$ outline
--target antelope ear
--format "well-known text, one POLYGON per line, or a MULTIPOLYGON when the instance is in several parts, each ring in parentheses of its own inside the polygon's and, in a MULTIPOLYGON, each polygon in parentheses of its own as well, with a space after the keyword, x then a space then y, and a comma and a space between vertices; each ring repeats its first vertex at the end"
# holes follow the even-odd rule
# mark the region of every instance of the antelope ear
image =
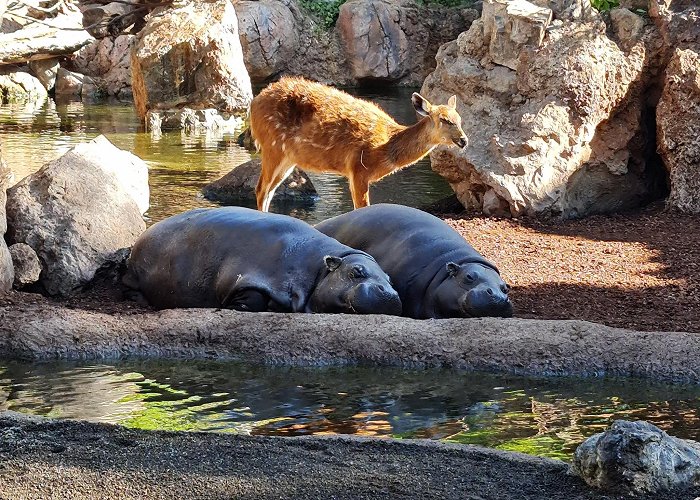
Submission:
POLYGON ((330 272, 334 271, 340 266, 342 262, 342 258, 335 256, 328 255, 324 257, 324 261, 327 267, 330 272))
POLYGON ((453 277, 456 276, 459 271, 460 267, 459 265, 453 262, 448 262, 446 265, 447 273, 448 271, 449 276, 453 277))
POLYGON ((450 97, 448 101, 448 106, 454 109, 456 109, 457 99, 456 95, 454 95, 450 97))
POLYGON ((412 103, 417 113, 422 116, 428 116, 432 107, 430 102, 418 93, 412 93, 412 103))

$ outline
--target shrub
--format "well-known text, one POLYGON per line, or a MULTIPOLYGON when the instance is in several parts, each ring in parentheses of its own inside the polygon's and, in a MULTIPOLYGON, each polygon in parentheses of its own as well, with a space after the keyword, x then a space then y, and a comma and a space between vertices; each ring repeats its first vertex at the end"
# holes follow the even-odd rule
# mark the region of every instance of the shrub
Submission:
POLYGON ((619 6, 619 0, 591 0, 591 5, 597 10, 601 12, 605 12, 611 10, 611 9, 619 6))
POLYGON ((330 30, 335 24, 339 14, 339 8, 346 0, 299 0, 300 6, 313 15, 317 20, 320 26, 326 30, 330 30))

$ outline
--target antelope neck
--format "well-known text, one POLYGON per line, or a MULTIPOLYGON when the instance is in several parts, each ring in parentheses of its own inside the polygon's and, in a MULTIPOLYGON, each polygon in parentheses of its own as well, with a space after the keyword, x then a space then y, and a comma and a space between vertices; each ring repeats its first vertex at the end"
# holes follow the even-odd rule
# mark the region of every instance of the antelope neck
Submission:
POLYGON ((405 127, 394 134, 385 146, 388 159, 394 164, 399 167, 409 165, 423 158, 437 144, 430 140, 430 131, 432 124, 432 119, 427 115, 417 123, 409 127, 405 127))

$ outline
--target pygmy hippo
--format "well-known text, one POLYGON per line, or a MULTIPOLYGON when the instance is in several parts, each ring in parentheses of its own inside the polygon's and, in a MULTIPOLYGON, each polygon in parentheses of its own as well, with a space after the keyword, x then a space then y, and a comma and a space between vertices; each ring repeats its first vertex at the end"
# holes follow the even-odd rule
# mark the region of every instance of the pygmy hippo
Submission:
POLYGON ((265 213, 241 207, 223 207, 208 209, 196 209, 176 215, 155 224, 142 234, 136 242, 127 263, 127 272, 122 281, 130 288, 137 291, 153 306, 160 309, 198 307, 227 308, 245 311, 388 314, 399 315, 402 311, 400 300, 387 275, 372 257, 361 251, 349 247, 321 233, 306 223, 288 216, 265 213))
POLYGON ((389 275, 403 303, 403 315, 418 319, 436 318, 493 316, 512 317, 512 305, 508 297, 509 287, 501 278, 496 267, 488 261, 464 240, 462 236, 440 219, 417 209, 395 204, 378 204, 352 211, 316 224, 317 229, 347 245, 370 254, 389 275))

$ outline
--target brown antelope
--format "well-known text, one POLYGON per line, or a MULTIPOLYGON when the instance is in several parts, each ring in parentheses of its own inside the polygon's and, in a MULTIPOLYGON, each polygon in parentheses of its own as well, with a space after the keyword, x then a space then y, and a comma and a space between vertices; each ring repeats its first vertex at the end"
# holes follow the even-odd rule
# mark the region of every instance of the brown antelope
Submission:
POLYGON ((250 110, 250 122, 252 135, 262 156, 262 171, 256 188, 257 206, 259 210, 268 211, 274 192, 296 166, 309 172, 332 172, 348 177, 354 208, 369 206, 369 185, 396 171, 420 160, 439 144, 467 146, 467 139, 461 127, 461 118, 456 111, 456 95, 450 98, 447 105, 433 105, 418 93, 412 94, 412 102, 417 112, 425 118, 410 127, 400 125, 375 104, 351 96, 337 89, 296 77, 286 77, 268 86, 253 100, 250 110))

